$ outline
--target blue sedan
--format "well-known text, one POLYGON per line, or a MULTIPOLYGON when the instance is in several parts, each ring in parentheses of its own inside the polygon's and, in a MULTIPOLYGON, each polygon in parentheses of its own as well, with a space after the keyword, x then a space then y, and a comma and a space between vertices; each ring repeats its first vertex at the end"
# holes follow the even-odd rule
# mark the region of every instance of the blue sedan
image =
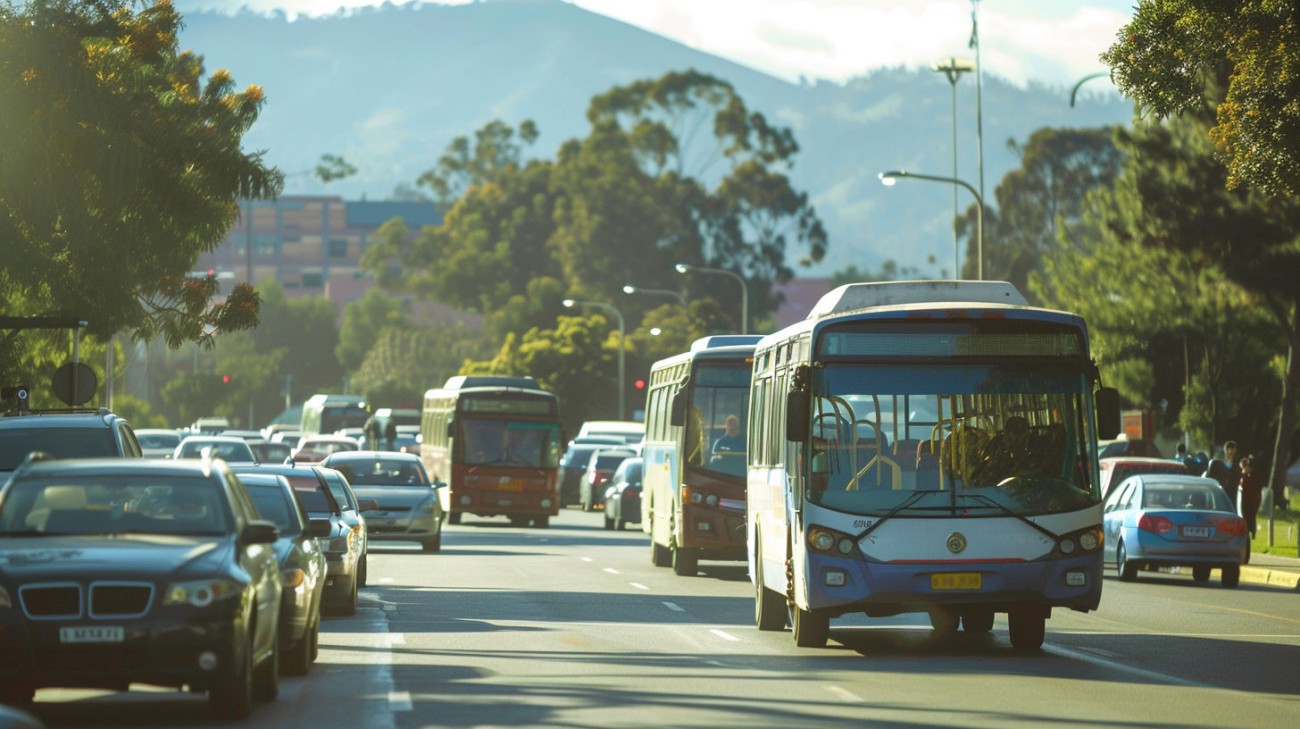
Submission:
POLYGON ((1212 478, 1151 473, 1131 476, 1112 489, 1105 503, 1103 514, 1105 560, 1115 564, 1119 580, 1134 580, 1138 571, 1172 567, 1191 567, 1194 582, 1208 581, 1212 569, 1220 569, 1223 587, 1234 588, 1239 584, 1241 566, 1247 560, 1249 547, 1246 524, 1234 511, 1225 492, 1212 478))

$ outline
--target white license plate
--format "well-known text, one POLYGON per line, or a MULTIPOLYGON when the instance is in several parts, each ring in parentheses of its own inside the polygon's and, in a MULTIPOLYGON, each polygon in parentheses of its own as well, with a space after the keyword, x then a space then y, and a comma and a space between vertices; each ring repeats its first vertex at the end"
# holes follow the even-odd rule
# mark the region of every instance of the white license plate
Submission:
POLYGON ((1211 537, 1212 532, 1212 528, 1208 526, 1186 526, 1182 528, 1182 536, 1188 537, 1201 538, 1211 537))
POLYGON ((124 627, 96 626, 92 627, 60 627, 60 642, 65 644, 84 643, 120 643, 124 641, 124 627))

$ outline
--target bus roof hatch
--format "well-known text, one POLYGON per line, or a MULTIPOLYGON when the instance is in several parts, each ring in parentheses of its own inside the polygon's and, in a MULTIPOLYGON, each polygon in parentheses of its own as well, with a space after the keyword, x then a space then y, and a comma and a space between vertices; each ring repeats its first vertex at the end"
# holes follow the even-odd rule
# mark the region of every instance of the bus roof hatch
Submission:
POLYGON ((970 303, 1016 305, 1028 305, 1027 301, 1012 283, 1000 281, 921 280, 846 284, 836 288, 824 295, 812 309, 806 318, 814 319, 833 314, 873 307, 930 303, 970 303))

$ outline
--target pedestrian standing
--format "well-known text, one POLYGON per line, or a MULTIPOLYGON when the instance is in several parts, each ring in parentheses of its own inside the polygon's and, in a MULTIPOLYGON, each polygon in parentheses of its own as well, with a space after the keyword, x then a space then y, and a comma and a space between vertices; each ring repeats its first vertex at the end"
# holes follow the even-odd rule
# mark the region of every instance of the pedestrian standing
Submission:
POLYGON ((1247 456, 1240 461, 1241 478, 1240 483, 1241 507, 1241 514, 1245 519, 1249 533, 1253 539, 1256 532, 1257 514, 1261 501, 1262 491, 1266 482, 1266 478, 1263 472, 1255 469, 1253 465, 1253 456, 1247 456))
POLYGON ((1234 510, 1240 512, 1238 501, 1238 491, 1241 481, 1241 468, 1237 458, 1237 445, 1235 441, 1229 440, 1223 444, 1223 459, 1217 458, 1211 460, 1203 475, 1215 479, 1225 491, 1234 510))

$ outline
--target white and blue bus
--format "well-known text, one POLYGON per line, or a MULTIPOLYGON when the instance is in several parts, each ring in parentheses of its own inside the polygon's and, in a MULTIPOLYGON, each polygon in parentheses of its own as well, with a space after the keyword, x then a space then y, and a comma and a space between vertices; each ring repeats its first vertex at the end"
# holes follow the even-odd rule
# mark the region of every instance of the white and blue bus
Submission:
POLYGON ((651 539, 653 565, 672 567, 677 575, 696 575, 699 559, 745 561, 745 437, 754 346, 761 337, 748 335, 721 335, 697 339, 688 351, 656 362, 651 369, 646 406, 641 525, 651 539))
POLYGON ((846 285, 826 294, 805 320, 763 338, 756 347, 748 428, 747 543, 750 572, 755 588, 755 621, 760 630, 782 630, 789 619, 798 646, 825 646, 831 618, 855 612, 875 618, 924 611, 937 632, 990 632, 996 613, 1007 613, 1011 645, 1024 651, 1040 648, 1051 609, 1095 610, 1102 592, 1102 523, 1096 442, 1119 431, 1118 393, 1100 386, 1083 320, 1072 314, 1031 307, 1013 286, 1004 282, 914 281, 846 285))

